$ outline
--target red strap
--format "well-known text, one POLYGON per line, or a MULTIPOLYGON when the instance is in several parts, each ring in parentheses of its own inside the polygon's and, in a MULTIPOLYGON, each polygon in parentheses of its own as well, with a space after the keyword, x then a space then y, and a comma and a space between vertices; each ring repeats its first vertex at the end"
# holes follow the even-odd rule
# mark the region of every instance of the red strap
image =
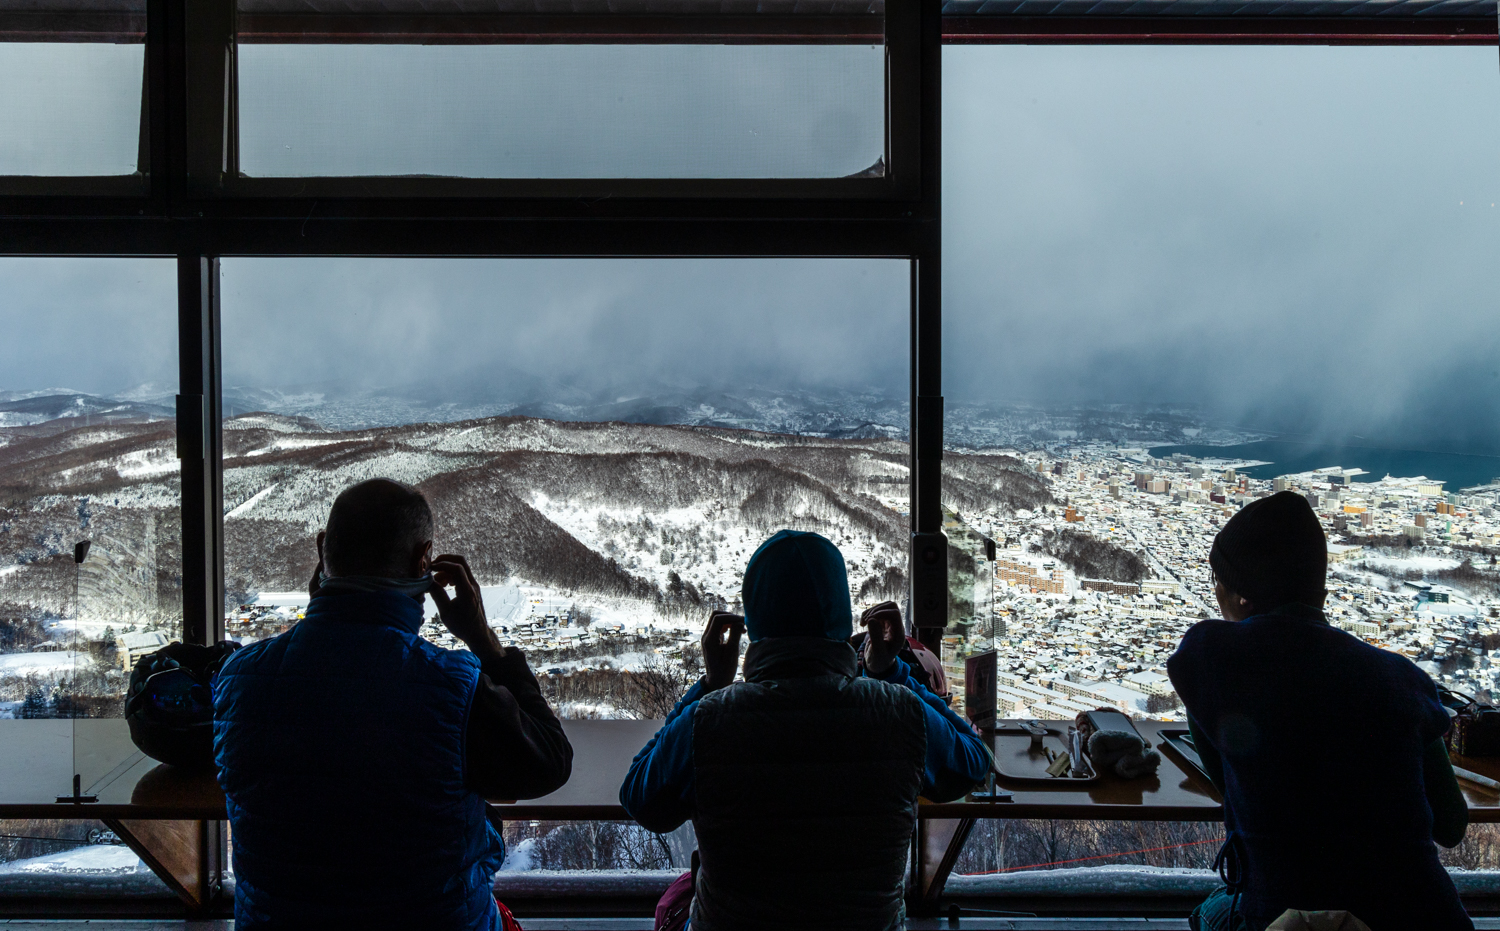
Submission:
POLYGON ((496 898, 496 904, 502 920, 502 928, 506 931, 524 931, 505 904, 496 898))

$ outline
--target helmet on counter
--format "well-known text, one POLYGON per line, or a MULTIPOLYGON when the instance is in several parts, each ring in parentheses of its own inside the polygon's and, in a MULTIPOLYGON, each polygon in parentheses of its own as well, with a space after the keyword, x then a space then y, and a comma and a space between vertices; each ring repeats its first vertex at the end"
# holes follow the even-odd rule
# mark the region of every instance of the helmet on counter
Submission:
POLYGON ((146 755, 161 762, 179 766, 202 768, 212 766, 213 712, 211 682, 227 658, 241 645, 231 640, 210 647, 174 642, 142 658, 132 670, 125 706, 125 715, 133 742, 146 755))

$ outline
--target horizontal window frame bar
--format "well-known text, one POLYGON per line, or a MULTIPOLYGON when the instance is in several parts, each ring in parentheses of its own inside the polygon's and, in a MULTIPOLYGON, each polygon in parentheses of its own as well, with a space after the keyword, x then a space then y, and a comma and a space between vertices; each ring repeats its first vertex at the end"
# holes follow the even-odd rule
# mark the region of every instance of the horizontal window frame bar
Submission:
POLYGON ((329 198, 358 202, 398 199, 467 201, 528 200, 542 201, 687 199, 742 200, 788 199, 905 202, 918 200, 916 193, 891 174, 875 177, 849 177, 782 179, 686 178, 559 179, 454 177, 421 175, 387 176, 238 177, 223 180, 224 195, 209 202, 329 198))
POLYGON ((240 44, 704 44, 885 44, 885 15, 837 16, 795 15, 738 15, 716 16, 537 14, 351 14, 345 15, 240 13, 237 18, 236 35, 240 44))
POLYGON ((143 44, 146 37, 146 13, 144 9, 136 12, 120 11, 60 11, 0 10, 0 42, 50 42, 75 43, 143 44))
POLYGON ((88 176, 0 176, 0 205, 6 203, 4 199, 29 200, 40 206, 50 202, 61 203, 71 200, 88 200, 100 203, 113 203, 132 213, 144 208, 149 200, 149 178, 140 172, 128 175, 88 176))
POLYGON ((112 218, 84 215, 61 219, 55 217, 0 219, 0 256, 167 256, 194 254, 225 256, 331 256, 517 258, 747 258, 770 257, 910 259, 922 251, 936 221, 882 218, 768 219, 711 217, 692 219, 519 219, 497 220, 442 217, 372 220, 312 216, 251 219, 210 217, 202 219, 112 218))
MULTIPOLYGON (((251 14, 238 15, 238 42, 250 44, 883 44, 885 15, 839 16, 764 14, 760 15, 446 14, 251 14)), ((1497 38, 1496 18, 1434 13, 1416 16, 1249 14, 1233 16, 1184 15, 1006 14, 948 14, 943 17, 943 44, 1283 44, 1484 44, 1497 38)), ((140 44, 145 38, 145 13, 62 13, 0 12, 0 42, 43 42, 140 44)))
POLYGON ((1285 44, 1392 46, 1423 45, 1494 45, 1497 41, 1497 17, 1417 16, 1408 17, 1344 16, 1130 16, 1056 15, 1034 16, 995 15, 944 16, 944 45, 1023 44, 1126 44, 1186 45, 1285 44))
MULTIPOLYGON (((0 220, 93 217, 138 221, 202 222, 267 221, 286 219, 379 223, 446 219, 494 222, 580 221, 584 220, 654 222, 717 221, 801 222, 886 220, 903 221, 915 220, 934 207, 919 201, 809 197, 616 197, 604 186, 614 182, 586 182, 590 187, 569 198, 532 197, 402 196, 191 197, 168 203, 149 197, 98 196, 6 195, 0 186, 0 220)), ((358 181, 383 179, 334 179, 358 181)))

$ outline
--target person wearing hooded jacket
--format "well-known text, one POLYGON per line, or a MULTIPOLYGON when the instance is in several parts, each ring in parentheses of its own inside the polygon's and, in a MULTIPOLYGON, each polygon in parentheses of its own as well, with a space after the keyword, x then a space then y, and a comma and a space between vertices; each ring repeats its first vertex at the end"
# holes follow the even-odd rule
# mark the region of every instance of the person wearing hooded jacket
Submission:
POLYGON ((1457 846, 1466 830, 1467 808, 1441 741, 1449 720, 1431 679, 1407 658, 1373 646, 1330 625, 1323 614, 1328 543, 1316 516, 1303 496, 1287 491, 1250 503, 1226 522, 1209 552, 1216 597, 1225 620, 1204 620, 1188 630, 1166 668, 1187 711, 1189 730, 1205 769, 1224 797, 1226 840, 1216 865, 1227 885, 1199 906, 1189 921, 1194 931, 1261 931, 1290 908, 1348 912, 1373 931, 1457 931, 1473 927, 1433 845, 1457 846))
POLYGON ((889 602, 868 611, 861 622, 870 629, 862 676, 849 640, 853 625, 845 563, 836 547, 820 535, 783 530, 762 544, 747 565, 743 585, 744 618, 715 611, 703 636, 705 671, 634 760, 620 791, 620 801, 632 818, 651 831, 667 832, 692 819, 700 849, 689 923, 693 931, 792 929, 891 931, 904 927, 904 879, 919 795, 934 801, 957 800, 985 777, 992 765, 991 753, 969 725, 917 681, 897 654, 905 640, 899 609, 889 602), (749 633, 743 681, 734 682, 741 634, 749 633))

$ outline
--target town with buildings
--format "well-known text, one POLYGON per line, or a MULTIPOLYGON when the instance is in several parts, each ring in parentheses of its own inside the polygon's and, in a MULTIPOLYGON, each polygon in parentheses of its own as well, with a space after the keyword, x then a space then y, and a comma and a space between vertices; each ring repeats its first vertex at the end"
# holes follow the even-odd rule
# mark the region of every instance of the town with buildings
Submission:
MULTIPOLYGON (((990 629, 997 654, 1000 717, 1069 718, 1084 710, 1110 705, 1137 716, 1181 720, 1181 707, 1166 676, 1165 664, 1186 628, 1203 619, 1217 616, 1207 554, 1217 531, 1234 512, 1254 499, 1287 489, 1305 495, 1322 521, 1329 540, 1329 593, 1325 613, 1332 624, 1368 642, 1411 658, 1447 688, 1484 697, 1499 693, 1500 665, 1491 665, 1490 650, 1500 644, 1500 588, 1493 567, 1500 542, 1500 483, 1448 492, 1441 480, 1387 476, 1375 481, 1359 471, 1332 467, 1263 481, 1237 471, 1255 463, 1153 456, 1146 450, 1097 445, 1013 453, 1048 480, 1057 508, 964 514, 961 523, 994 542, 983 580, 975 586, 975 617, 992 621, 971 625, 970 630, 990 629), (1083 534, 1144 558, 1139 579, 1091 578, 1053 555, 1055 541, 1083 534)), ((979 647, 971 634, 959 653, 979 647)))
MULTIPOLYGON (((973 553, 976 569, 952 574, 956 621, 945 639, 944 660, 950 684, 964 682, 964 660, 993 648, 997 652, 997 710, 1000 718, 1070 718, 1082 711, 1111 706, 1138 717, 1181 721, 1182 710, 1164 666, 1188 626, 1220 614, 1213 598, 1207 553, 1219 528, 1245 503, 1287 489, 1307 496, 1330 539, 1328 621, 1353 635, 1411 658, 1447 688, 1482 697, 1500 694, 1500 664, 1491 664, 1490 651, 1500 645, 1500 574, 1490 568, 1500 548, 1500 483, 1450 492, 1436 479, 1387 476, 1375 481, 1357 470, 1332 467, 1268 479, 1250 478, 1242 461, 1152 457, 1146 449, 1099 445, 1011 453, 1046 480, 1057 506, 960 514, 950 511, 945 528, 953 547, 973 553), (1049 552, 1048 540, 1071 534, 1105 542, 1110 550, 1138 556, 1135 572, 1090 573, 1049 552)), ((563 675, 604 665, 639 666, 649 657, 680 664, 700 633, 694 624, 664 625, 659 618, 590 618, 587 610, 540 586, 486 590, 486 603, 500 639, 535 656, 539 674, 563 675)), ((225 619, 230 636, 247 641, 276 634, 301 618, 301 604, 245 604, 225 619)), ((434 614, 424 625, 423 635, 442 646, 460 647, 434 614)), ((965 695, 955 687, 956 706, 962 711, 965 695)))

